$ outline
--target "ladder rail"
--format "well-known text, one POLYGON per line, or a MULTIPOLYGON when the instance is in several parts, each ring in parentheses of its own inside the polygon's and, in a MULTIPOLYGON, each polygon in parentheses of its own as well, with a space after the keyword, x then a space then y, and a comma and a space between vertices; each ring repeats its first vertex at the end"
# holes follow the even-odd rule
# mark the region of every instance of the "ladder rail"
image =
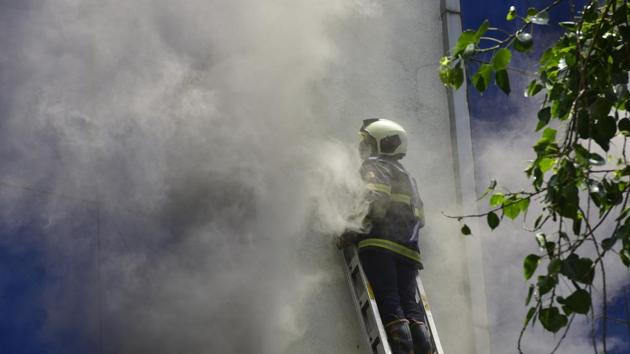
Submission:
POLYGON ((348 282, 355 307, 360 324, 365 346, 371 354, 392 354, 380 316, 377 305, 359 259, 356 246, 352 245, 340 250, 344 261, 346 278, 348 282))
POLYGON ((434 318, 430 309, 427 296, 420 275, 416 276, 417 290, 417 295, 420 299, 417 299, 422 306, 423 312, 424 312, 425 322, 427 324, 429 331, 431 335, 431 341, 433 342, 434 354, 444 354, 444 351, 442 347, 441 342, 438 335, 437 328, 435 324, 434 318))

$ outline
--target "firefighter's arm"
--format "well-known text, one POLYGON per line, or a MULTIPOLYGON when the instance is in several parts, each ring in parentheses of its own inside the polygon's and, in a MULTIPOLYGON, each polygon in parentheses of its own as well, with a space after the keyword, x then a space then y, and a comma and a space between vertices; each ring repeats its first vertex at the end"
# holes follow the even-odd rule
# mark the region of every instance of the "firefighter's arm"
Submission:
POLYGON ((421 228, 425 226, 425 220, 424 207, 423 202, 419 194, 417 185, 416 180, 412 178, 411 180, 413 187, 415 196, 415 200, 413 204, 415 217, 419 223, 419 228, 421 228))
POLYGON ((424 209, 423 204, 421 199, 419 199, 420 203, 419 204, 415 209, 415 214, 420 224, 420 228, 424 227, 425 225, 425 220, 424 209))
MULTIPOLYGON (((373 221, 377 221, 385 217, 390 200, 391 194, 391 188, 389 172, 386 168, 378 165, 374 162, 365 162, 361 168, 360 172, 363 179, 366 184, 367 192, 367 199, 370 204, 368 213, 364 222, 369 223, 373 221)), ((336 238, 336 245, 340 249, 357 243, 363 234, 356 231, 347 230, 336 238)))

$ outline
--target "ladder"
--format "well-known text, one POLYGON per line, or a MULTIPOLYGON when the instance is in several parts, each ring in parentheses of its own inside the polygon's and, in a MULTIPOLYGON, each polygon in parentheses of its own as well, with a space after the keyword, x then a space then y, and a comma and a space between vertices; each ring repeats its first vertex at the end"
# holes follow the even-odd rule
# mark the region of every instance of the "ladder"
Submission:
MULTIPOLYGON (((346 278, 348 282, 359 320, 365 348, 369 348, 369 354, 392 354, 380 316, 375 299, 360 262, 356 245, 350 245, 341 250, 344 262, 346 278)), ((425 322, 431 334, 431 339, 434 350, 434 354, 444 354, 437 332, 433 317, 428 304, 426 293, 422 284, 420 276, 418 274, 417 281, 418 288, 416 298, 419 303, 423 312, 425 322)))

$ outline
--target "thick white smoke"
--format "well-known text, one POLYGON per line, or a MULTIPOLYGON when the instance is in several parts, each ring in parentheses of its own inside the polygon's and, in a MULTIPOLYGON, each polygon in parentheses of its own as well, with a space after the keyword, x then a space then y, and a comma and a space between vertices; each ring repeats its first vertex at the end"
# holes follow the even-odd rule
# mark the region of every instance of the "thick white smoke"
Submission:
MULTIPOLYGON (((309 351, 295 344, 312 327, 302 314, 316 296, 338 274, 311 260, 318 247, 331 246, 330 236, 346 228, 349 214, 361 215, 361 181, 356 171, 359 163, 352 141, 343 144, 332 140, 325 130, 336 117, 323 116, 317 105, 317 89, 336 53, 328 28, 350 12, 360 13, 361 2, 259 1, 68 1, 39 1, 13 11, 21 20, 10 29, 20 43, 3 57, 3 69, 18 73, 6 93, 10 97, 9 114, 3 119, 2 150, 12 153, 2 164, 3 195, 2 212, 6 224, 33 223, 29 215, 40 215, 46 239, 30 240, 46 252, 48 272, 60 277, 43 295, 48 309, 46 338, 55 341, 71 330, 88 339, 88 345, 111 353, 271 353, 309 351), (19 187, 50 192, 31 204, 29 191, 9 189, 19 187), (302 245, 307 237, 318 239, 307 251, 302 245)), ((355 345, 346 339, 322 342, 316 351, 351 352, 355 345)), ((329 304, 330 311, 345 313, 343 297, 329 304)))

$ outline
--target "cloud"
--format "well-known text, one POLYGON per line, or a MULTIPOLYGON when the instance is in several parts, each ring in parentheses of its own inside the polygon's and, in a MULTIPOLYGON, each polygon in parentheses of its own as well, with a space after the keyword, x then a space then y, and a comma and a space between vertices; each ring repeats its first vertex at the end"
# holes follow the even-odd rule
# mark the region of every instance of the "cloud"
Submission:
MULTIPOLYGON (((482 233, 484 248, 484 263, 492 345, 493 353, 513 352, 528 308, 524 306, 528 284, 523 280, 521 259, 530 253, 538 254, 539 250, 533 234, 525 230, 525 226, 531 228, 536 217, 541 211, 540 203, 532 203, 526 221, 520 217, 511 223, 506 217, 497 231, 482 233)), ((475 119, 476 143, 476 159, 478 180, 483 183, 495 178, 499 183, 499 190, 516 192, 522 190, 528 190, 529 182, 523 171, 531 160, 535 159, 535 153, 531 147, 537 140, 537 134, 533 132, 537 123, 536 114, 540 103, 535 100, 523 103, 520 97, 513 97, 514 93, 509 98, 496 97, 502 107, 518 107, 519 109, 503 116, 499 121, 486 122, 475 119)), ((557 353, 594 353, 590 337, 593 324, 583 316, 575 317, 570 332, 557 353)), ((627 269, 614 254, 609 254, 605 262, 609 302, 627 285, 627 269)), ((528 353, 550 352, 561 336, 542 331, 538 322, 535 329, 527 329, 523 342, 523 352, 528 353)), ((594 282, 593 295, 593 304, 597 315, 602 312, 602 282, 599 274, 594 282)), ((517 75, 512 75, 514 91, 517 95, 528 83, 517 75)), ((596 252, 590 244, 584 244, 578 252, 581 256, 596 257, 596 252)), ((626 348, 621 338, 611 336, 608 347, 626 348)), ((569 284, 560 284, 560 290, 566 297, 575 289, 569 284)), ((604 235, 611 230, 611 225, 604 225, 597 235, 604 235)), ((539 266, 539 274, 546 274, 546 262, 539 266)), ((487 200, 481 203, 481 210, 487 210, 487 200)), ((548 228, 542 231, 551 234, 558 229, 548 228)), ((617 140, 616 149, 620 149, 622 142, 617 140)), ((480 108, 479 112, 493 112, 494 108, 485 111, 480 108)), ((481 184, 479 188, 487 187, 481 184)))

